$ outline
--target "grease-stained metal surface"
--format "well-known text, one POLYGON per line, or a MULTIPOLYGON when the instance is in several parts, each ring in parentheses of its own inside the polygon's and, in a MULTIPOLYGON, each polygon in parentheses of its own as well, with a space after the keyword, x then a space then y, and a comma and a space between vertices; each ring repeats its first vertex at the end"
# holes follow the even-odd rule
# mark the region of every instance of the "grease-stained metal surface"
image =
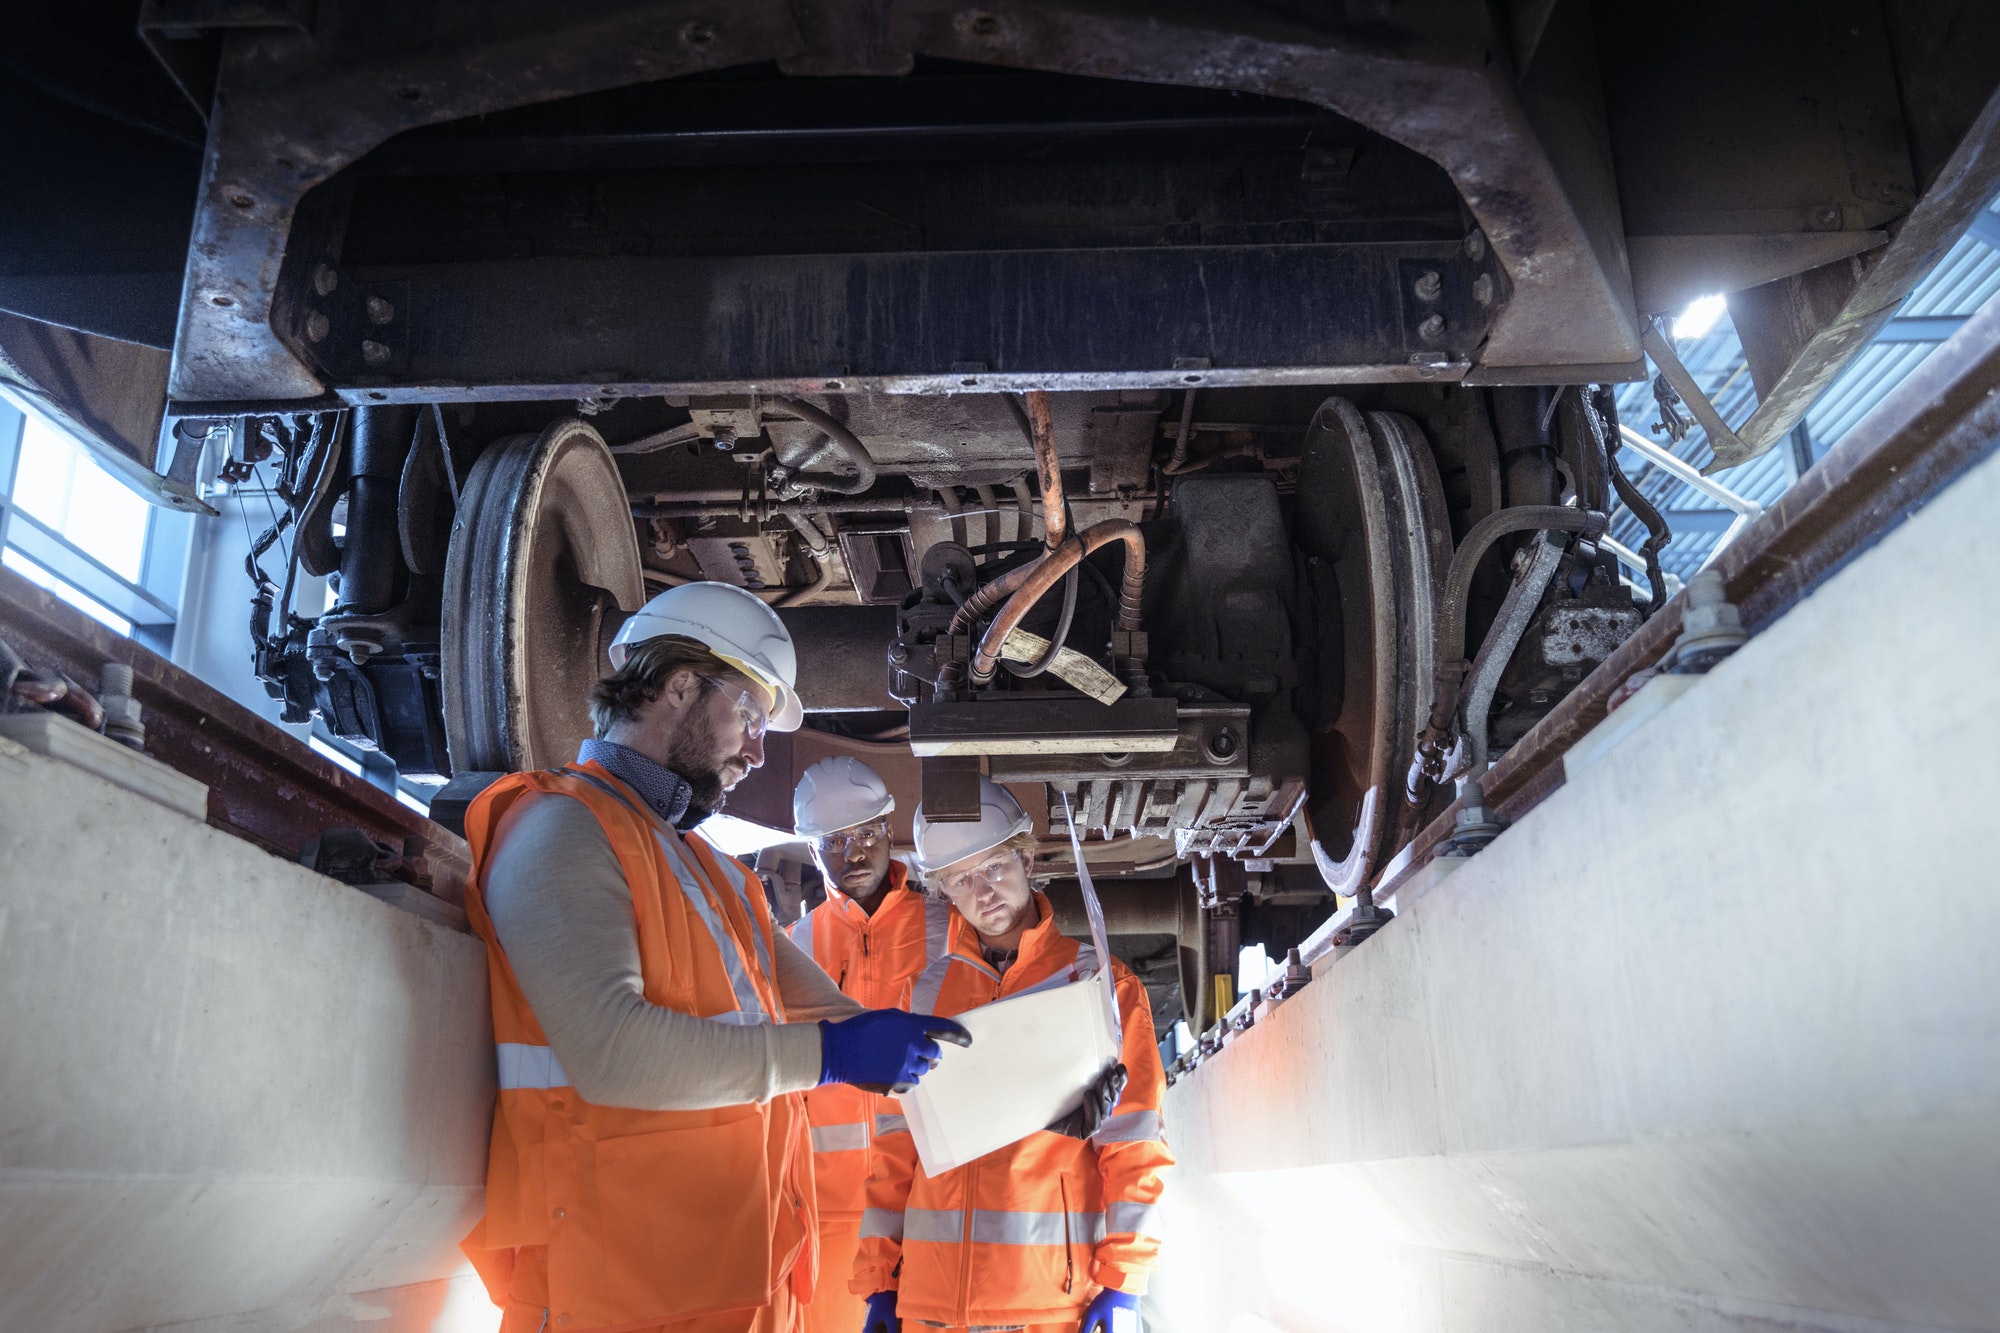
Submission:
POLYGON ((464 841, 398 802, 394 796, 333 765, 298 740, 142 646, 118 634, 11 571, 0 569, 0 633, 32 666, 57 668, 75 679, 94 680, 105 662, 129 663, 134 675, 133 695, 144 708, 147 754, 180 771, 198 776, 209 788, 208 822, 248 840, 285 859, 296 861, 305 845, 334 828, 354 829, 403 853, 398 873, 452 903, 460 902, 469 858, 464 841))

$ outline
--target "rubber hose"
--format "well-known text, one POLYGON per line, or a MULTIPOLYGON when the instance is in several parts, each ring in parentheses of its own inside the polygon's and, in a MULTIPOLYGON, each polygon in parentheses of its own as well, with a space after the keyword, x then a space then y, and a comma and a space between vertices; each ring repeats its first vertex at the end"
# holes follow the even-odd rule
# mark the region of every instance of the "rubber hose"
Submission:
POLYGON ((817 406, 797 397, 779 396, 768 400, 769 405, 780 408, 817 429, 853 472, 852 477, 830 472, 795 472, 791 480, 792 485, 819 489, 842 495, 858 495, 871 489, 877 479, 877 465, 861 441, 846 424, 817 406))
POLYGON ((1031 678, 1045 673, 1060 653, 1068 636, 1076 607, 1080 573, 1087 563, 1081 561, 1072 566, 1065 578, 1063 603, 1056 628, 1044 653, 1033 663, 1026 666, 1017 666, 1002 659, 1001 665, 1017 678, 1031 678))
POLYGON ((1614 457, 1609 464, 1610 480, 1619 497, 1648 530, 1648 537, 1641 547, 1652 595, 1644 614, 1644 619, 1650 619, 1667 601, 1664 575, 1658 556, 1659 551, 1671 542, 1672 533, 1663 516, 1645 497, 1637 485, 1630 480, 1614 457))
POLYGON ((1002 644, 1045 593, 1085 555, 1112 542, 1121 540, 1127 546, 1116 627, 1122 632, 1138 631, 1144 586, 1145 554, 1143 535, 1129 520, 1113 519, 1094 524, 1037 565, 991 621, 974 654, 971 672, 974 683, 985 684, 994 676, 1002 644))
POLYGON ((999 519, 995 489, 990 485, 978 485, 973 488, 980 506, 985 512, 982 519, 983 543, 990 547, 998 541, 999 519))
POLYGON ((944 512, 948 515, 952 532, 952 540, 961 546, 967 546, 969 539, 969 534, 966 520, 960 516, 961 504, 955 485, 936 488, 935 493, 944 512))
POLYGON ((1592 511, 1556 505, 1507 507, 1475 523, 1453 555, 1440 605, 1434 697, 1430 720, 1431 730, 1441 733, 1449 728, 1458 704, 1458 694, 1464 661, 1466 604, 1472 579, 1479 563, 1498 539, 1520 532, 1548 528, 1594 536, 1603 532, 1606 516, 1592 511))

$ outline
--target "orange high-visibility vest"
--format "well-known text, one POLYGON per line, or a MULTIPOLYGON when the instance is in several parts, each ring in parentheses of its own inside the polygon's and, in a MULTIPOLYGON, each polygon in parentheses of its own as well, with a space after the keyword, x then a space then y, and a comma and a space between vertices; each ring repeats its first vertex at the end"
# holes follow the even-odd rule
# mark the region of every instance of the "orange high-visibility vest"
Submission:
POLYGON ((499 1086, 489 1157, 486 1215, 463 1244, 497 1304, 506 1304, 516 1262, 547 1263, 548 1328, 566 1333, 644 1327, 766 1305, 788 1280, 801 1300, 810 1297, 816 1258, 812 1171, 802 1097, 789 1093, 770 1102, 697 1111, 646 1111, 593 1104, 576 1095, 530 1009, 482 903, 482 880, 494 833, 515 801, 539 792, 580 799, 603 826, 632 893, 645 1000, 656 1005, 730 1024, 784 1021, 771 963, 773 927, 759 880, 694 835, 684 839, 598 763, 586 763, 558 772, 513 773, 488 788, 467 811, 466 828, 473 859, 466 906, 473 929, 487 944, 499 1086))
MULTIPOLYGON (((949 907, 910 888, 904 864, 891 860, 882 902, 872 917, 852 899, 829 884, 825 901, 788 928, 790 939, 813 958, 845 994, 869 1008, 909 1009, 912 987, 926 965, 927 909, 932 915, 949 907)), ((814 1156, 819 1215, 823 1221, 858 1218, 862 1212, 874 1116, 897 1109, 893 1100, 846 1084, 827 1084, 805 1093, 814 1156)), ((844 1288, 847 1273, 832 1277, 844 1288)))
MULTIPOLYGON (((805 1312, 805 1333, 855 1333, 863 1324, 863 1302, 845 1290, 857 1247, 876 1117, 897 1110, 893 1100, 847 1084, 828 1084, 805 1093, 817 1185, 822 1280, 805 1312)), ((847 995, 870 1008, 908 1008, 912 986, 926 963, 926 914, 946 907, 909 888, 906 867, 892 860, 883 899, 872 918, 855 901, 829 885, 826 901, 789 928, 792 941, 810 954, 847 995)))
MULTIPOLYGON (((1098 1286, 1140 1293, 1160 1251, 1155 1211, 1163 1189, 1162 1173, 1173 1161, 1160 1119, 1165 1089, 1146 990, 1133 973, 1115 960, 1111 962, 1123 1027, 1123 1056, 1130 1080, 1114 1113, 1088 1142, 1042 1131, 935 1178, 922 1171, 909 1130, 898 1115, 879 1119, 852 1291, 859 1294, 897 1288, 901 1318, 956 1327, 1074 1322, 1098 1286)), ((954 909, 942 915, 926 950, 931 959, 913 991, 912 1011, 951 1016, 1002 998, 1059 986, 1095 973, 1096 951, 1059 935, 1048 899, 1036 893, 1040 921, 1023 936, 1017 960, 1001 978, 986 962, 976 932, 954 909)))

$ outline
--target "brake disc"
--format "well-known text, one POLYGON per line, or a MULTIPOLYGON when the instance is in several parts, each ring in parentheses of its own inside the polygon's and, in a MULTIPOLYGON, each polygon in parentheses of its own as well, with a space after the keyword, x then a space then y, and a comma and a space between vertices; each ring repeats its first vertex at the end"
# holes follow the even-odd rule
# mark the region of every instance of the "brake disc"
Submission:
POLYGON ((479 457, 464 487, 447 555, 442 613, 445 722, 454 771, 522 770, 566 764, 590 730, 586 701, 591 684, 611 669, 606 650, 618 625, 645 600, 640 559, 626 492, 613 458, 598 432, 579 420, 557 420, 537 435, 519 435, 496 442, 479 457))

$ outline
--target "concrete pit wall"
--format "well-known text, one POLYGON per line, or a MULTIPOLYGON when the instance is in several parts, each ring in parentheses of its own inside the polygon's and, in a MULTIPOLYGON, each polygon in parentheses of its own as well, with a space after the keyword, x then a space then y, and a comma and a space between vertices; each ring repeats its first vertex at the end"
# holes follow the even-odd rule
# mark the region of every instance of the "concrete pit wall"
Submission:
POLYGON ((1173 1333, 1486 1333, 2000 1329, 2000 876, 1994 871, 1992 757, 2000 748, 2000 626, 1992 577, 2000 565, 2000 457, 1979 466, 1472 859, 1169 1093, 1169 1134, 1182 1164, 1168 1190, 1170 1250, 1152 1301, 1154 1328, 1173 1333))
POLYGON ((0 1328, 91 1333, 170 1326, 178 1330, 401 1330, 493 1327, 498 1318, 455 1247, 480 1212, 494 1073, 482 946, 471 936, 436 926, 74 768, 0 739, 0 1262, 0 1328))

